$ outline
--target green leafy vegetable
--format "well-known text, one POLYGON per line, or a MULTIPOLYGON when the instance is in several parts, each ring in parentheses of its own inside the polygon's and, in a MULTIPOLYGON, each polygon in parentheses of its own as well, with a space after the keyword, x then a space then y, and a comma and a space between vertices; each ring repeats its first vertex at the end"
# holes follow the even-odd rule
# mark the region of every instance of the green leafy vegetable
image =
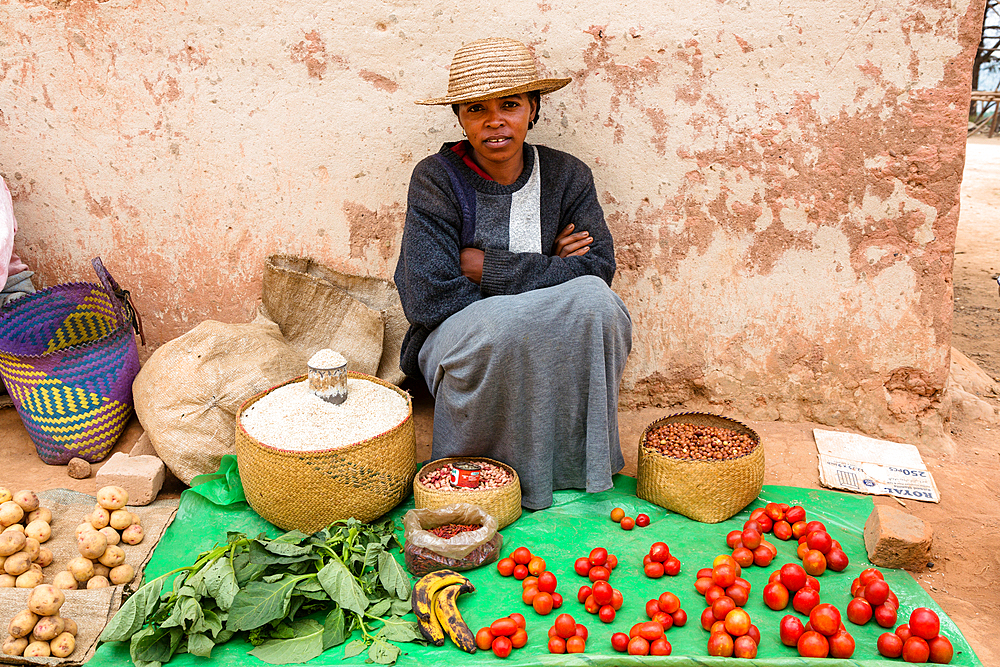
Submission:
POLYGON ((250 653, 266 663, 279 664, 306 662, 329 649, 343 644, 345 658, 368 652, 368 660, 380 664, 393 664, 402 651, 391 642, 423 642, 417 624, 401 617, 409 611, 410 579, 388 550, 397 544, 391 519, 367 525, 351 519, 335 523, 311 536, 294 530, 273 539, 251 538, 239 533, 228 533, 227 542, 199 555, 193 564, 171 571, 143 585, 127 600, 102 633, 101 641, 130 641, 130 656, 137 667, 160 667, 180 651, 210 658, 212 649, 242 631, 255 647, 250 653), (322 623, 309 616, 324 611, 322 623), (166 592, 163 584, 176 575, 166 592), (358 638, 348 641, 355 631, 361 631, 358 638))

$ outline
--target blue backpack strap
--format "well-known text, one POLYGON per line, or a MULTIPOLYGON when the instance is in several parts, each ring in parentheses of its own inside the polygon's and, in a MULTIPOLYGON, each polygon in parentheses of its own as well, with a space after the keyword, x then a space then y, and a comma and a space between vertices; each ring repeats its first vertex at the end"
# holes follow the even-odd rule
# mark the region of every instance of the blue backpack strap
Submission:
POLYGON ((460 243, 462 248, 472 247, 475 238, 476 216, 476 196, 475 191, 472 187, 461 175, 455 165, 448 160, 444 155, 438 152, 435 156, 446 169, 454 192, 458 200, 462 217, 462 226, 460 234, 460 243))

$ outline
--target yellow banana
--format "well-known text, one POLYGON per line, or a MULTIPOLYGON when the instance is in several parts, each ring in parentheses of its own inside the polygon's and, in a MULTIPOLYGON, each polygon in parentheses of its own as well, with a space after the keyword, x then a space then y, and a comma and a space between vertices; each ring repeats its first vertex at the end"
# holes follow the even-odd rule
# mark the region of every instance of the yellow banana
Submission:
POLYGON ((433 598, 433 608, 444 630, 456 645, 462 650, 468 653, 475 653, 477 648, 474 634, 463 619, 457 605, 458 596, 465 592, 471 592, 472 587, 459 584, 455 584, 445 588, 433 598))
MULTIPOLYGON (((435 646, 442 646, 445 641, 445 633, 437 614, 432 612, 428 621, 418 619, 418 626, 425 639, 435 646)), ((433 611, 434 600, 441 595, 440 591, 435 594, 431 604, 433 611)))
POLYGON ((462 575, 452 570, 441 570, 427 574, 414 584, 411 599, 412 610, 419 620, 429 623, 432 610, 432 602, 436 592, 450 585, 457 584, 468 586, 470 590, 475 590, 470 581, 462 575))

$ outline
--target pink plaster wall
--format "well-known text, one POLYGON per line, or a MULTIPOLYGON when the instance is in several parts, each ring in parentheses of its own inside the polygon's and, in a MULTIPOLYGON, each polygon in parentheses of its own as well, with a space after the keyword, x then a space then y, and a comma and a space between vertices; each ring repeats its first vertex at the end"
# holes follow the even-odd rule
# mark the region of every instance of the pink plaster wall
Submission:
POLYGON ((857 0, 779 5, 761 0, 702 3, 551 2, 514 9, 483 1, 453 7, 420 1, 401 6, 357 2, 243 3, 125 0, 0 0, 0 169, 14 195, 21 231, 17 247, 45 284, 88 278, 89 258, 99 254, 121 283, 132 290, 153 348, 207 319, 242 322, 253 316, 264 256, 274 252, 305 254, 345 270, 390 278, 398 255, 408 177, 414 163, 459 134, 449 109, 417 107, 411 101, 444 91, 451 54, 462 40, 505 33, 531 45, 546 76, 573 76, 573 84, 543 100, 542 121, 528 139, 572 152, 591 164, 618 250, 617 288, 632 312, 636 334, 624 384, 624 404, 703 409, 754 419, 813 420, 897 439, 946 441, 941 402, 950 357, 951 269, 963 160, 971 58, 979 36, 983 1, 924 0, 894 5, 857 0))

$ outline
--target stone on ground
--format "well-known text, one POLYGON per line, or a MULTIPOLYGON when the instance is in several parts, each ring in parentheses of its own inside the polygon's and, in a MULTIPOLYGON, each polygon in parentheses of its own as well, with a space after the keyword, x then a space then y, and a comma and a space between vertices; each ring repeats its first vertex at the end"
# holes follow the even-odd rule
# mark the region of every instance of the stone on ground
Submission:
POLYGON ((929 524, 920 519, 893 507, 885 505, 876 505, 865 526, 864 539, 870 562, 877 566, 918 571, 925 569, 929 557, 932 538, 932 530, 929 524))
POLYGON ((96 477, 98 489, 107 486, 118 486, 127 491, 129 498, 128 505, 147 505, 155 499, 163 484, 165 475, 165 465, 158 457, 148 455, 130 456, 122 451, 112 455, 99 470, 96 477))

